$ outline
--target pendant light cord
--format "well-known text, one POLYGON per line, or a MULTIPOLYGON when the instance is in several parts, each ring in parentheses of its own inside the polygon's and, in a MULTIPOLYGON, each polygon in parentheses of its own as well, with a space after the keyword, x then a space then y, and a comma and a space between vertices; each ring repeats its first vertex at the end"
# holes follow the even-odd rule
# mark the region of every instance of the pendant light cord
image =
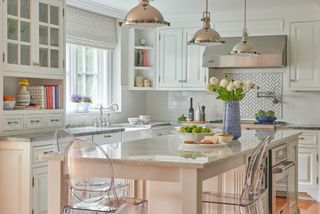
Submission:
POLYGON ((208 7, 208 0, 206 0, 206 10, 207 14, 209 10, 208 7))
POLYGON ((247 22, 246 24, 247 20, 247 0, 244 0, 244 31, 247 31, 247 22))

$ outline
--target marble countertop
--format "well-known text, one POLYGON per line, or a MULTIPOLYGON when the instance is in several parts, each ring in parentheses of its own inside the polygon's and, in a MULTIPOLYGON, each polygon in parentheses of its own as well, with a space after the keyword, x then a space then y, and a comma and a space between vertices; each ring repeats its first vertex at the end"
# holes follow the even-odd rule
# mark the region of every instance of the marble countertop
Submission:
MULTIPOLYGON (((203 168, 208 164, 222 161, 226 159, 234 157, 238 155, 244 155, 252 153, 253 149, 260 143, 260 139, 267 135, 273 138, 270 147, 274 147, 297 140, 301 132, 291 130, 275 131, 257 131, 251 130, 242 132, 242 137, 238 140, 224 147, 216 148, 195 148, 191 149, 185 147, 182 141, 177 134, 172 134, 170 135, 141 140, 105 145, 103 147, 110 156, 114 163, 123 163, 131 165, 153 165, 168 167, 203 168)), ((57 154, 44 155, 39 158, 46 160, 63 161, 64 159, 63 155, 57 154)), ((97 159, 96 161, 101 161, 101 159, 97 159)))
MULTIPOLYGON (((73 135, 77 137, 91 135, 105 134, 110 133, 114 133, 126 131, 136 131, 150 129, 154 129, 169 126, 171 125, 171 123, 165 122, 153 122, 155 123, 151 123, 148 125, 140 125, 132 126, 127 123, 124 123, 114 124, 108 127, 98 127, 92 126, 80 127, 76 127, 68 128, 68 129, 73 135)), ((53 140, 54 132, 46 132, 48 133, 34 134, 21 135, 13 136, 8 136, 0 137, 0 141, 21 142, 29 142, 48 141, 53 140)))

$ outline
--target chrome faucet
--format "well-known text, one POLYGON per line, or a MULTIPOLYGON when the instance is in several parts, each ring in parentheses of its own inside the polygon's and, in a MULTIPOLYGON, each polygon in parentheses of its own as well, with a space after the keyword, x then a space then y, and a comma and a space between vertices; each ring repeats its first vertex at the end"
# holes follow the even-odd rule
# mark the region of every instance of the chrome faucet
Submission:
POLYGON ((99 117, 95 118, 95 126, 97 127, 101 127, 110 126, 111 124, 108 120, 109 113, 106 118, 105 116, 104 118, 103 111, 104 110, 110 109, 109 110, 115 111, 119 110, 119 105, 114 103, 110 105, 105 108, 101 105, 99 109, 100 113, 99 117))

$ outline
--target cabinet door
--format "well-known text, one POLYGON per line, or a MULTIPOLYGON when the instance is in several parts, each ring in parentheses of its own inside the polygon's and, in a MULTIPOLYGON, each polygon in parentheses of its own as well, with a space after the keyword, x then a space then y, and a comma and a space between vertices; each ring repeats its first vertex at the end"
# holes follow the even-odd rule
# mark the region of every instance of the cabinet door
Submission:
POLYGON ((167 29, 165 30, 160 30, 160 43, 159 76, 159 88, 181 88, 183 79, 182 72, 182 29, 167 29))
POLYGON ((189 88, 191 89, 196 88, 200 89, 205 90, 206 78, 206 73, 207 69, 202 67, 202 63, 203 55, 205 48, 206 47, 195 45, 187 45, 187 42, 191 40, 198 29, 183 29, 183 81, 184 79, 183 86, 185 88, 189 88))
POLYGON ((306 192, 305 188, 306 189, 313 189, 313 188, 317 189, 317 172, 318 174, 317 165, 317 158, 318 150, 314 148, 298 148, 298 174, 299 192, 306 192))
POLYGON ((64 46, 63 35, 63 28, 64 24, 63 13, 64 5, 62 1, 37 0, 36 2, 37 24, 35 28, 35 33, 37 36, 37 43, 35 51, 35 55, 37 60, 36 64, 39 68, 39 71, 43 73, 45 72, 51 74, 59 74, 63 73, 64 46))
POLYGON ((291 26, 291 58, 290 87, 294 89, 316 90, 320 90, 320 22, 307 22, 305 23, 293 23, 291 26))
POLYGON ((39 167, 41 168, 37 168, 33 169, 33 213, 36 214, 44 214, 48 213, 48 209, 47 202, 48 198, 47 196, 48 192, 47 188, 48 184, 48 168, 46 167, 39 167))
POLYGON ((0 210, 0 214, 29 214, 31 209, 30 208, 30 179, 30 151, 29 146, 24 143, 14 142, 10 142, 2 141, 0 144, 0 210))
POLYGON ((27 72, 32 70, 31 68, 33 56, 32 49, 33 44, 34 46, 34 37, 32 31, 32 26, 34 22, 34 19, 32 15, 32 0, 10 0, 4 1, 3 10, 3 29, 7 29, 3 32, 4 60, 5 64, 4 71, 23 71, 27 72))

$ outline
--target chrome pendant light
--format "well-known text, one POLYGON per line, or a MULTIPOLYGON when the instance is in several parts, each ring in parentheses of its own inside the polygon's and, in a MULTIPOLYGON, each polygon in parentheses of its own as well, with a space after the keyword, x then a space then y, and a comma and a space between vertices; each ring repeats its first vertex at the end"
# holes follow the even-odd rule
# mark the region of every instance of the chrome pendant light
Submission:
POLYGON ((169 22, 165 21, 162 15, 157 9, 150 5, 149 0, 140 0, 139 4, 131 10, 129 12, 125 18, 124 21, 119 23, 119 25, 124 27, 141 28, 155 28, 159 27, 170 26, 169 22))
POLYGON ((195 44, 193 45, 209 46, 220 45, 224 43, 224 42, 218 32, 211 28, 210 23, 210 13, 208 10, 208 0, 206 0, 206 10, 207 11, 203 12, 203 18, 200 20, 203 21, 203 27, 195 33, 195 34, 191 41, 190 41, 186 44, 190 45, 195 44))
POLYGON ((248 0, 244 0, 244 25, 242 37, 241 41, 236 44, 233 48, 233 49, 230 53, 230 54, 235 55, 254 55, 258 54, 255 49, 248 41, 249 36, 247 30, 247 3, 246 1, 248 0))

